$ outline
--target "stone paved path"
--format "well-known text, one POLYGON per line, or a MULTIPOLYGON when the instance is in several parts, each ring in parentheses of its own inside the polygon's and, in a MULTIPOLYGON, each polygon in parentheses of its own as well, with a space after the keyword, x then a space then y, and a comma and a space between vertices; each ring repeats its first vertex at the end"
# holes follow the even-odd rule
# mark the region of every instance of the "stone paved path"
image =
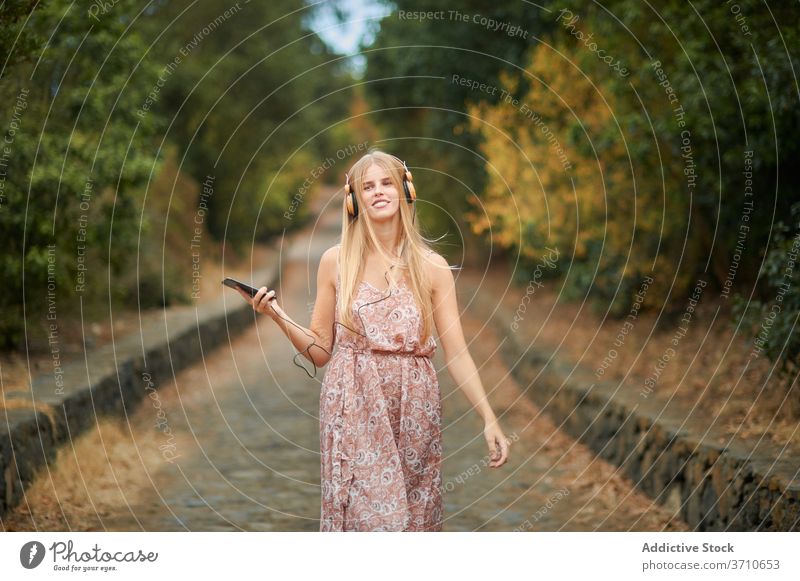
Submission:
MULTIPOLYGON (((273 531, 317 531, 319 527, 319 488, 318 417, 319 393, 324 367, 313 380, 292 363, 293 348, 271 320, 263 316, 259 324, 229 345, 215 351, 159 391, 160 402, 174 435, 177 458, 171 463, 164 461, 148 475, 149 484, 125 495, 133 500, 99 519, 95 530, 201 531, 224 530, 273 531)), ((630 481, 579 443, 559 431, 522 392, 496 353, 502 338, 493 335, 485 321, 467 311, 461 319, 475 363, 507 435, 515 439, 510 462, 500 470, 485 468, 486 448, 481 424, 443 365, 441 346, 436 354, 444 411, 444 472, 446 531, 687 530, 686 524, 633 488, 630 481)), ((310 244, 288 258, 277 293, 284 309, 305 326, 310 320, 309 305, 315 295, 315 269, 309 273, 302 266, 308 253, 314 266, 322 251, 334 243, 340 218, 336 212, 315 230, 310 244)), ((133 432, 154 430, 154 410, 146 401, 130 419, 133 432)))

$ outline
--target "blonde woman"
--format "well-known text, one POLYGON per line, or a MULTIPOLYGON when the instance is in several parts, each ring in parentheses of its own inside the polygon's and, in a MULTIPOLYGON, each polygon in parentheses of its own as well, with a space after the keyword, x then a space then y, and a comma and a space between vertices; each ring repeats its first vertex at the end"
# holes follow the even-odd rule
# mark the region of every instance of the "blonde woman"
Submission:
POLYGON ((430 248, 415 224, 413 203, 416 195, 410 173, 402 160, 374 149, 357 161, 346 176, 341 243, 327 250, 321 258, 317 278, 317 296, 309 330, 291 320, 274 299, 275 291, 262 287, 253 299, 240 291, 257 312, 267 314, 277 323, 298 350, 317 367, 327 365, 320 396, 321 531, 442 531, 443 515, 441 484, 441 402, 437 373, 431 360, 437 345, 431 330, 435 323, 449 372, 484 421, 491 468, 500 468, 508 459, 509 445, 488 402, 475 365, 467 349, 460 322, 453 274, 445 259, 430 248))

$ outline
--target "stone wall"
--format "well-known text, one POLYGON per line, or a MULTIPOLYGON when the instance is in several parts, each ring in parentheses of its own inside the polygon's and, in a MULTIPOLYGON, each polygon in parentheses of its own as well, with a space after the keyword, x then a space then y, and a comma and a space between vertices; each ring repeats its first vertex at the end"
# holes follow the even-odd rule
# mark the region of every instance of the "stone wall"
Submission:
POLYGON ((503 343, 503 356, 519 384, 528 387, 527 394, 568 433, 588 446, 599 456, 620 467, 643 491, 684 518, 697 531, 800 531, 800 457, 790 457, 772 442, 730 441, 710 428, 713 418, 704 421, 675 405, 665 408, 651 398, 645 400, 611 382, 598 382, 590 372, 553 357, 537 343, 533 348, 522 343, 522 333, 508 333, 512 319, 492 304, 485 303, 484 311, 508 340, 503 343))
MULTIPOLYGON (((0 427, 0 516, 23 500, 25 488, 33 481, 37 470, 52 462, 58 449, 95 424, 97 415, 124 416, 132 412, 146 394, 147 385, 158 386, 173 379, 177 372, 201 359, 203 354, 228 341, 254 323, 256 315, 250 306, 233 290, 215 301, 188 307, 171 308, 150 318, 146 324, 111 344, 90 352, 86 358, 63 366, 63 393, 58 394, 52 373, 33 378, 31 392, 5 392, 6 401, 20 400, 28 409, 6 409, 0 427)), ((263 280, 267 286, 273 286, 277 276, 277 268, 273 267, 253 275, 253 280, 263 280)))

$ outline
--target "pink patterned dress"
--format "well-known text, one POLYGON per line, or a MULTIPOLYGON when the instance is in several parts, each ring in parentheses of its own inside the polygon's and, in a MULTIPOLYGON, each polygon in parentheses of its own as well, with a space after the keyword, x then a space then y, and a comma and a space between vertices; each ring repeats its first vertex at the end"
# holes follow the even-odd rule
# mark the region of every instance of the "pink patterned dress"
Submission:
MULTIPOLYGON (((432 335, 424 345, 420 344, 421 316, 408 283, 404 280, 393 289, 381 291, 365 281, 359 285, 351 306, 355 315, 357 335, 340 324, 335 324, 335 348, 323 379, 320 401, 321 500, 321 531, 441 531, 443 518, 441 487, 441 400, 437 375, 431 359, 436 349, 436 342, 432 335)), ((338 300, 340 280, 337 274, 336 292, 338 300)))

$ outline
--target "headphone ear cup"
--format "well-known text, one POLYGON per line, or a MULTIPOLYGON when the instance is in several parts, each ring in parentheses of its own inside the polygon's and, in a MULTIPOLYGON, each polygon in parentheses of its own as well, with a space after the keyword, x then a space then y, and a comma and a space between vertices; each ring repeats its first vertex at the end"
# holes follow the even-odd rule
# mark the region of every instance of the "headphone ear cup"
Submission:
POLYGON ((354 192, 347 193, 346 203, 348 212, 354 219, 358 216, 358 204, 357 199, 354 192))
POLYGON ((416 199, 416 192, 415 187, 413 183, 413 178, 411 172, 407 171, 405 173, 405 178, 403 182, 406 198, 408 203, 413 203, 416 199))
POLYGON ((345 203, 348 214, 354 218, 356 218, 358 214, 358 204, 357 199, 349 183, 349 175, 344 187, 345 195, 345 203))

